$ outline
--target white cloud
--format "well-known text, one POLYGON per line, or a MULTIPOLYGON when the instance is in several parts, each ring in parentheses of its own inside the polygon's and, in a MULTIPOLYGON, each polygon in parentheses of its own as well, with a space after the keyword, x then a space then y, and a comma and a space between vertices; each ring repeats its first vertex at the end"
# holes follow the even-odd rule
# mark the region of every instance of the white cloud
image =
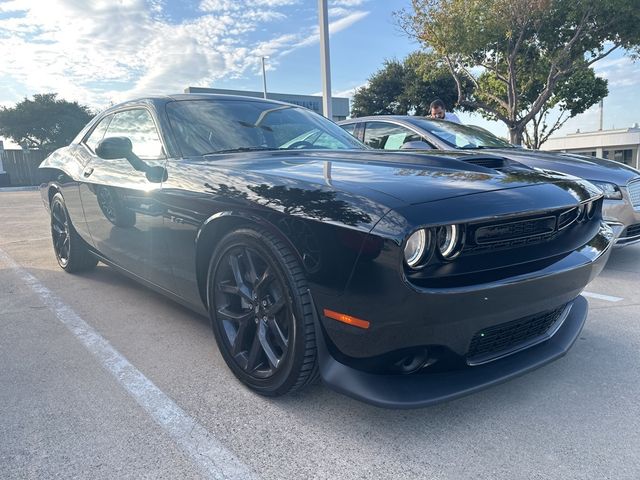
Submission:
POLYGON ((622 87, 636 85, 640 84, 640 63, 634 62, 632 58, 624 56, 617 58, 606 58, 595 63, 594 69, 599 77, 607 79, 610 87, 622 87))
MULTIPOLYGON (((195 17, 178 20, 169 18, 162 0, 98 0, 91 2, 80 0, 13 0, 0 2, 0 55, 3 67, 0 73, 0 84, 20 85, 15 91, 4 89, 0 96, 0 102, 19 101, 22 96, 55 91, 63 98, 98 107, 136 96, 182 91, 187 85, 208 86, 223 78, 240 78, 248 72, 258 72, 261 54, 272 56, 267 68, 277 68, 280 57, 291 50, 312 45, 318 41, 317 27, 312 19, 311 27, 288 22, 283 27, 289 29, 274 35, 265 30, 265 25, 271 22, 282 22, 290 12, 282 9, 298 4, 301 0, 204 0, 196 5, 195 17)), ((334 3, 330 32, 335 33, 349 27, 366 16, 369 12, 349 9, 363 2, 341 0, 334 3)))
POLYGON ((297 4, 299 0, 228 0, 201 0, 199 7, 200 10, 206 12, 234 11, 245 10, 249 8, 259 8, 263 7, 274 8, 293 5, 297 4))
POLYGON ((360 6, 366 2, 368 0, 333 0, 328 3, 332 6, 338 6, 353 7, 360 6))
POLYGON ((342 7, 332 7, 328 9, 328 14, 330 18, 336 17, 340 17, 348 15, 350 12, 350 10, 346 8, 342 7))
MULTIPOLYGON (((329 23, 329 34, 334 34, 346 29, 366 17, 370 13, 367 11, 354 11, 346 16, 329 23)), ((317 26, 313 30, 312 34, 307 36, 292 46, 291 50, 312 45, 319 42, 319 30, 317 26)), ((286 54, 290 52, 282 52, 286 54)))

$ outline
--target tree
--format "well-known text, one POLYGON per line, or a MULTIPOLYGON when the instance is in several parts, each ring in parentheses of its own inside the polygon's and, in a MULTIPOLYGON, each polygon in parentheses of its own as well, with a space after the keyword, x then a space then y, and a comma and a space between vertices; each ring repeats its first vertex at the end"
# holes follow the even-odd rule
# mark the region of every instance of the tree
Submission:
POLYGON ((57 94, 53 93, 33 95, 33 101, 26 98, 12 108, 4 107, 0 109, 0 135, 10 138, 25 149, 36 149, 51 151, 69 144, 77 134, 89 121, 93 116, 88 107, 80 105, 76 102, 71 102, 57 99, 57 94))
POLYGON ((422 52, 413 52, 401 62, 397 60, 388 60, 384 62, 383 67, 369 78, 368 85, 357 90, 353 98, 351 116, 356 117, 360 116, 392 114, 403 115, 410 113, 417 115, 424 115, 428 114, 430 102, 439 97, 449 106, 453 107, 457 98, 457 89, 447 69, 433 61, 430 55, 422 52))
MULTIPOLYGON (((412 0, 412 12, 400 11, 398 17, 401 25, 412 37, 416 38, 448 68, 457 86, 457 102, 462 107, 479 109, 483 114, 501 121, 508 126, 512 143, 521 144, 526 126, 535 119, 542 126, 552 105, 566 105, 560 100, 568 93, 576 93, 571 84, 572 75, 581 74, 586 79, 593 74, 592 65, 616 50, 623 48, 637 54, 640 41, 640 11, 637 7, 637 0, 412 0), (567 89, 564 94, 560 93, 564 85, 567 89)), ((590 81, 589 86, 596 89, 584 98, 595 99, 602 90, 602 83, 590 81)))
POLYGON ((565 124, 567 120, 585 112, 588 108, 605 98, 608 94, 607 80, 597 77, 590 67, 573 74, 569 79, 560 83, 549 100, 533 118, 531 122, 524 131, 524 141, 528 148, 539 149, 544 142, 548 140, 551 135, 565 124))

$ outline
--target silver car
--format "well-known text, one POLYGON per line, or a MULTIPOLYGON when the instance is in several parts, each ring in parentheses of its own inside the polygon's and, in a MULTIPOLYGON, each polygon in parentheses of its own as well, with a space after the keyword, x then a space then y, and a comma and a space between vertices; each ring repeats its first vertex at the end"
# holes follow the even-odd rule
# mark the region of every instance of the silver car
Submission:
POLYGON ((603 206, 603 217, 619 234, 617 246, 640 242, 640 171, 618 162, 595 157, 524 149, 513 145, 478 127, 461 125, 441 120, 412 116, 371 116, 340 121, 339 125, 371 148, 390 150, 447 150, 456 149, 489 151, 493 154, 513 160, 537 169, 555 171, 589 180, 604 191, 606 199, 603 206))

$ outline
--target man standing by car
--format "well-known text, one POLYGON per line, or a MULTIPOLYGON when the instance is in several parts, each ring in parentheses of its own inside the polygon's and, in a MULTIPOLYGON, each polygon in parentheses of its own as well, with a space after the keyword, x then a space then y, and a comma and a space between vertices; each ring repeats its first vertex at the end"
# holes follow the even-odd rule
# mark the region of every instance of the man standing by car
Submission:
POLYGON ((430 117, 436 119, 441 119, 460 124, 461 122, 455 114, 450 112, 446 112, 446 108, 444 102, 439 99, 435 99, 430 105, 430 117))

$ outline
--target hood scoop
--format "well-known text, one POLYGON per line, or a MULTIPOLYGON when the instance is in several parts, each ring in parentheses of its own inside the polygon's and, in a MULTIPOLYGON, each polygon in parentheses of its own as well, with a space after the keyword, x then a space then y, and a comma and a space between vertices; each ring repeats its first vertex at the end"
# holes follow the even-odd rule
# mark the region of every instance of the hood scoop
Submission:
POLYGON ((458 159, 466 163, 467 163, 482 167, 496 170, 500 170, 506 167, 511 166, 511 162, 505 159, 500 157, 486 156, 472 156, 468 157, 463 157, 458 159))
POLYGON ((477 166, 502 172, 511 172, 515 170, 532 170, 531 168, 519 162, 502 157, 494 156, 475 156, 464 157, 459 159, 460 161, 477 166))

